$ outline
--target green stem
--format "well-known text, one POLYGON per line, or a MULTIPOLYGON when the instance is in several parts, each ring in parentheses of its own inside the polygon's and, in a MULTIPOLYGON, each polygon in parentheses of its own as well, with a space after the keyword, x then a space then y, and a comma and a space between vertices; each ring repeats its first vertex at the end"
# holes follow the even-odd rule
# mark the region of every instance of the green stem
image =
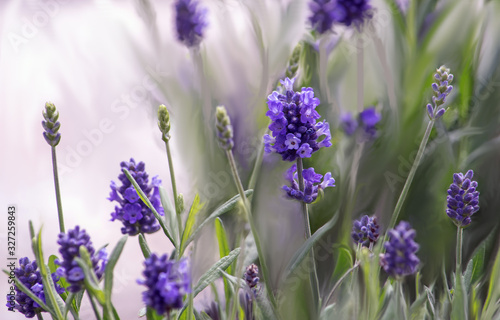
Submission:
MULTIPOLYGON (((385 234, 385 239, 387 236, 387 232, 391 229, 393 229, 395 225, 410 187, 415 174, 424 153, 425 149, 427 143, 433 127, 435 119, 429 120, 429 122, 420 145, 414 162, 409 173, 402 191, 397 202, 389 224, 385 234)), ((379 254, 383 251, 383 246, 380 246, 379 254)))
POLYGON ((462 252, 463 232, 463 228, 459 226, 457 228, 457 234, 456 253, 456 272, 457 280, 460 275, 461 277, 461 270, 462 252))
POLYGON ((90 302, 95 315, 97 320, 101 320, 101 317, 99 313, 96 305, 95 302, 92 297, 88 290, 87 292, 88 296, 90 302))
POLYGON ((179 244, 182 236, 182 222, 180 209, 178 201, 178 196, 176 183, 175 174, 172 158, 169 142, 167 140, 165 143, 167 156, 168 158, 169 169, 171 180, 174 202, 175 209, 177 221, 179 236, 179 244))
POLYGON ((348 275, 359 267, 359 265, 360 261, 356 261, 356 263, 341 276, 342 277, 337 281, 327 297, 323 302, 322 309, 323 309, 327 306, 328 302, 331 298, 335 291, 338 287, 348 275))
POLYGON ((58 176, 57 161, 56 154, 56 150, 54 146, 51 147, 52 155, 52 161, 54 180, 56 197, 58 213, 59 224, 60 232, 63 233, 65 232, 64 218, 63 214, 59 182, 58 176))
POLYGON ((248 200, 244 192, 243 186, 237 170, 232 150, 226 150, 226 155, 228 159, 236 186, 243 202, 247 217, 249 222, 256 246, 261 266, 262 274, 265 284, 266 284, 268 297, 275 311, 276 310, 277 304, 273 293, 266 261, 255 222, 253 218, 248 200))
MULTIPOLYGON (((321 305, 320 299, 321 297, 320 295, 319 284, 316 267, 315 257, 314 250, 314 246, 311 249, 312 268, 312 272, 310 275, 311 286, 314 300, 317 306, 321 305)), ((307 203, 301 200, 303 213, 305 228, 305 240, 309 239, 311 236, 311 231, 309 215, 307 203)), ((297 160, 297 170, 299 186, 300 191, 304 192, 304 181, 302 173, 303 167, 302 158, 299 157, 297 160)))
MULTIPOLYGON (((261 140, 255 161, 251 176, 249 181, 248 188, 250 189, 254 189, 256 184, 257 178, 260 172, 260 170, 262 163, 265 146, 264 145, 263 139, 261 139, 261 140)), ((271 130, 267 129, 265 134, 269 134, 271 130)))
POLYGON ((402 290, 402 280, 396 280, 396 293, 395 291, 396 297, 396 303, 397 317, 401 319, 407 319, 406 312, 406 311, 402 304, 403 291, 402 290), (401 318, 401 314, 402 312, 402 316, 401 318))
POLYGON ((364 47, 363 39, 361 35, 362 34, 358 34, 357 45, 357 106, 358 112, 362 112, 364 108, 364 50, 363 45, 364 47))

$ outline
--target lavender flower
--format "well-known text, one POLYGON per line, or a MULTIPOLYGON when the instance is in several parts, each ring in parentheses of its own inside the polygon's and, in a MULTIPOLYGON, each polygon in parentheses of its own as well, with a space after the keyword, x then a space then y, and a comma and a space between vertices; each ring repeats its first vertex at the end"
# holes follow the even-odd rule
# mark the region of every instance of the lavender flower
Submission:
POLYGON ((453 219, 457 226, 464 227, 470 224, 472 215, 479 210, 479 192, 476 191, 478 184, 477 182, 472 180, 473 175, 473 171, 469 170, 465 175, 462 173, 455 173, 453 176, 453 182, 448 190, 447 203, 447 207, 446 212, 449 217, 453 219))
POLYGON ((327 187, 335 187, 335 179, 332 177, 330 172, 326 173, 324 177, 320 174, 315 173, 314 168, 304 169, 302 173, 304 181, 304 191, 300 191, 298 183, 297 165, 295 163, 291 168, 287 170, 285 177, 290 183, 290 187, 286 185, 282 187, 290 198, 305 202, 310 203, 316 200, 318 196, 318 192, 325 189, 327 187))
POLYGON ((341 125, 345 133, 350 136, 354 134, 358 126, 358 122, 354 119, 353 115, 349 112, 342 114, 340 121, 341 121, 341 125))
POLYGON ((233 135, 233 131, 230 119, 224 106, 218 106, 216 109, 216 122, 217 136, 219 143, 220 147, 226 150, 230 150, 234 147, 233 135))
POLYGON ((433 105, 427 103, 427 108, 428 116, 432 119, 437 119, 444 115, 446 110, 443 108, 438 108, 445 103, 445 98, 449 95, 453 88, 450 84, 453 80, 453 74, 449 74, 450 70, 443 65, 437 71, 434 75, 436 82, 432 83, 432 88, 434 92, 432 99, 433 105))
POLYGON ((190 292, 190 279, 188 263, 186 259, 182 259, 178 261, 168 260, 166 253, 160 257, 153 253, 144 263, 145 267, 143 274, 145 278, 137 280, 137 284, 145 285, 148 289, 143 292, 143 302, 149 307, 154 308, 159 315, 167 314, 173 309, 177 309, 183 307, 183 297, 190 292))
MULTIPOLYGON (((43 284, 41 275, 37 265, 36 261, 30 262, 29 258, 25 257, 19 259, 19 267, 14 270, 15 275, 21 283, 29 289, 39 298, 45 303, 46 302, 44 292, 43 284)), ((15 302, 9 299, 9 295, 7 295, 7 302, 6 306, 9 308, 13 307, 21 313, 27 318, 33 318, 37 312, 47 312, 45 310, 26 294, 15 285, 16 296, 15 294, 15 302)), ((56 291, 59 295, 66 290, 58 284, 59 277, 53 272, 51 276, 55 286, 56 291)))
MULTIPOLYGON (((124 224, 120 231, 124 234, 135 235, 139 233, 153 233, 159 230, 160 226, 153 213, 141 199, 133 186, 123 172, 117 177, 122 183, 120 187, 113 181, 111 181, 111 191, 108 200, 118 202, 120 206, 115 206, 115 211, 111 213, 111 221, 118 220, 124 224)), ((159 189, 161 181, 157 176, 153 177, 151 183, 149 183, 149 176, 145 171, 145 163, 140 161, 137 165, 135 161, 132 157, 129 162, 121 162, 120 166, 129 170, 131 174, 137 182, 141 189, 151 202, 153 206, 160 215, 165 214, 161 204, 159 189)))
POLYGON ((272 121, 269 128, 272 132, 272 137, 267 133, 264 137, 265 148, 266 152, 275 152, 281 155, 283 160, 289 161, 293 161, 300 157, 302 158, 309 157, 322 147, 327 147, 331 146, 331 137, 329 125, 325 120, 322 122, 315 122, 321 117, 315 109, 320 103, 319 99, 314 97, 314 93, 312 88, 302 88, 301 92, 293 92, 293 85, 295 79, 286 78, 284 81, 280 80, 285 90, 284 94, 274 91, 268 98, 268 104, 269 110, 266 114, 272 121), (321 136, 325 136, 321 141, 317 141, 321 136))
POLYGON ((178 40, 188 47, 194 47, 199 45, 203 37, 204 30, 207 25, 206 18, 207 10, 203 8, 198 8, 198 2, 193 0, 177 0, 175 3, 176 21, 176 28, 178 40))
POLYGON ((335 23, 347 26, 355 25, 359 30, 365 20, 369 19, 373 16, 371 4, 369 4, 370 0, 313 0, 308 4, 312 14, 309 18, 309 21, 314 29, 319 33, 322 34, 330 30, 335 23))
POLYGON ((257 266, 258 265, 252 264, 247 267, 247 268, 244 274, 244 278, 248 286, 254 293, 259 282, 259 270, 257 266))
POLYGON ((58 276, 64 276, 69 284, 68 291, 75 293, 81 290, 83 286, 85 276, 83 271, 74 259, 76 257, 80 257, 80 246, 84 246, 88 251, 92 263, 93 269, 98 279, 100 279, 104 272, 107 260, 107 254, 104 248, 97 252, 95 250, 89 236, 84 229, 80 229, 77 225, 74 229, 70 230, 66 233, 60 233, 59 238, 57 242, 60 246, 59 252, 62 254, 63 261, 56 260, 55 263, 61 266, 57 270, 58 276))
POLYGON ((384 245, 386 252, 385 254, 381 254, 380 259, 380 263, 386 273, 396 278, 401 277, 415 273, 420 262, 419 258, 414 254, 419 250, 419 245, 413 241, 416 234, 415 230, 411 228, 410 224, 406 221, 402 221, 393 229, 388 231, 389 239, 384 245))
POLYGON ((359 137, 361 141, 367 141, 374 140, 377 136, 376 126, 381 119, 381 115, 376 111, 375 107, 371 106, 360 112, 358 116, 356 121, 351 113, 344 113, 340 119, 342 128, 346 134, 350 136, 356 133, 357 128, 363 129, 360 132, 361 137, 359 137))
POLYGON ((46 141, 49 145, 53 147, 57 146, 61 139, 61 135, 58 131, 60 127, 60 122, 56 120, 58 120, 59 114, 54 104, 47 102, 45 105, 45 109, 42 114, 45 120, 41 122, 44 129, 43 135, 46 141))
POLYGON ((376 217, 369 217, 368 215, 364 215, 360 220, 354 220, 351 236, 355 243, 360 244, 367 247, 371 244, 375 244, 379 237, 379 226, 376 220, 376 217))

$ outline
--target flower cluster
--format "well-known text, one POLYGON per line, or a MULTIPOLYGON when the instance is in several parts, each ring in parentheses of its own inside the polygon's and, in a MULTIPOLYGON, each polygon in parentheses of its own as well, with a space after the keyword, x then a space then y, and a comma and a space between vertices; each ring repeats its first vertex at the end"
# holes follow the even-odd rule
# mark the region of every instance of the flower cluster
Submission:
POLYGON ((453 176, 453 181, 448 190, 446 214, 453 219, 458 226, 465 227, 471 223, 471 216, 479 210, 479 193, 477 190, 478 183, 472 180, 474 171, 470 170, 464 175, 463 173, 455 173, 453 176))
POLYGON ((188 47, 193 47, 199 45, 203 37, 204 30, 207 25, 206 18, 207 10, 203 8, 198 8, 198 2, 191 0, 177 0, 175 3, 176 18, 175 19, 177 35, 178 40, 188 47))
POLYGON ((216 109, 216 122, 217 136, 219 143, 220 147, 226 150, 232 149, 234 145, 233 134, 233 130, 230 119, 224 106, 218 106, 216 109))
POLYGON ((147 286, 147 290, 143 292, 143 302, 149 307, 154 308, 159 315, 167 314, 173 309, 177 309, 183 307, 183 298, 190 290, 190 279, 188 263, 186 259, 182 259, 178 261, 169 260, 167 255, 165 254, 160 257, 153 253, 150 257, 144 261, 145 269, 143 272, 145 279, 139 279, 136 283, 147 286))
MULTIPOLYGON (((41 274, 35 261, 30 262, 29 258, 25 257, 19 259, 19 267, 14 269, 14 273, 21 283, 29 289, 40 299, 45 303, 46 302, 45 297, 41 274)), ((16 292, 15 299, 15 304, 14 308, 24 315, 27 318, 33 318, 37 312, 47 312, 45 310, 26 294, 20 290, 16 285, 15 287, 16 292)), ((57 282, 59 279, 57 275, 54 272, 51 276, 55 286, 56 291, 59 295, 65 291, 57 282)), ((8 300, 6 307, 12 307, 10 301, 8 300)))
POLYGON ((285 173, 285 177, 290 183, 290 187, 285 185, 283 188, 289 197, 309 204, 317 199, 319 190, 323 190, 327 187, 335 187, 335 179, 331 177, 331 172, 327 172, 324 177, 321 174, 315 173, 314 168, 309 168, 302 171, 304 182, 304 191, 300 191, 297 179, 298 181, 297 165, 295 164, 285 173))
MULTIPOLYGON (((111 181, 111 191, 108 200, 118 202, 120 206, 115 206, 115 211, 111 213, 111 221, 118 220, 124 224, 120 231, 124 234, 135 235, 139 233, 154 233, 160 229, 160 225, 152 212, 140 198, 134 187, 123 172, 118 177, 122 184, 119 188, 114 181, 111 181)), ((121 162, 120 166, 127 169, 134 178, 157 212, 162 216, 164 212, 161 203, 159 188, 161 184, 161 180, 155 176, 149 184, 149 176, 145 171, 145 165, 142 161, 137 164, 132 157, 129 162, 121 162)))
POLYGON ((363 24, 365 20, 371 19, 373 15, 372 8, 370 4, 370 0, 313 0, 308 4, 312 14, 309 18, 309 21, 318 33, 322 34, 331 29, 333 24, 335 23, 344 25, 348 27, 352 25, 359 29, 363 24))
POLYGON ((432 88, 434 92, 432 99, 433 105, 427 103, 427 108, 428 116, 432 119, 437 119, 444 115, 446 110, 443 108, 438 108, 445 103, 445 98, 449 95, 453 88, 450 84, 453 80, 453 74, 449 74, 450 70, 443 65, 437 71, 434 75, 436 82, 432 83, 432 88))
POLYGON ((409 223, 405 221, 401 221, 394 229, 389 230, 388 234, 389 236, 389 241, 385 242, 384 246, 386 253, 380 255, 380 263, 387 274, 397 278, 415 273, 420 262, 419 258, 414 254, 419 250, 419 245, 414 240, 416 233, 414 229, 412 229, 409 223))
POLYGON ((360 220, 354 220, 351 236, 355 243, 360 244, 367 247, 371 244, 375 244, 379 237, 379 226, 376 220, 376 217, 369 217, 368 215, 364 215, 360 220))
POLYGON ((381 115, 376 111, 374 107, 369 107, 359 113, 357 121, 351 113, 346 113, 342 115, 341 120, 341 124, 344 131, 347 135, 353 135, 359 127, 361 130, 361 141, 367 141, 374 140, 377 136, 377 132, 376 127, 377 123, 381 120, 381 115))
POLYGON ((259 282, 259 270, 257 266, 258 265, 252 264, 247 267, 247 268, 244 274, 244 278, 247 284, 250 289, 255 290, 259 282))
POLYGON ((66 281, 71 285, 67 288, 70 292, 75 293, 81 290, 83 286, 85 276, 83 271, 74 259, 76 257, 80 257, 80 247, 84 246, 88 252, 92 263, 93 269, 98 279, 100 279, 104 272, 107 260, 107 254, 104 248, 97 252, 95 250, 89 236, 84 229, 80 229, 77 225, 74 229, 70 230, 66 233, 60 233, 59 238, 57 242, 60 246, 59 252, 62 254, 63 261, 55 260, 56 264, 60 265, 57 271, 57 274, 66 278, 66 281))
POLYGON ((331 137, 329 125, 326 121, 320 122, 315 121, 321 117, 315 109, 320 103, 319 99, 314 97, 314 91, 310 88, 302 88, 301 92, 293 92, 294 79, 287 78, 280 81, 285 90, 284 94, 274 91, 268 98, 268 104, 269 110, 266 114, 272 121, 269 127, 272 133, 272 137, 267 133, 264 137, 265 148, 266 152, 275 152, 280 154, 283 160, 290 161, 295 161, 298 157, 302 158, 311 157, 311 155, 322 147, 327 147, 331 146, 331 137), (318 140, 321 136, 325 137, 319 142, 318 140))
POLYGON ((46 141, 49 145, 53 147, 57 146, 61 139, 61 135, 58 131, 61 124, 58 120, 59 114, 56 109, 55 105, 49 102, 45 103, 45 109, 42 114, 45 120, 41 122, 44 129, 43 135, 46 141))

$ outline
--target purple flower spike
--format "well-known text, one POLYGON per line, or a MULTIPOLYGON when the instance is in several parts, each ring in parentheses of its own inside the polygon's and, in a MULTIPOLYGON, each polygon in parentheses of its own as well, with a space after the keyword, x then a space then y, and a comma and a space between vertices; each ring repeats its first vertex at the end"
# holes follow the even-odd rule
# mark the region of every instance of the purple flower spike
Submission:
POLYGON ((143 301, 147 306, 153 308, 160 315, 164 315, 174 309, 180 309, 183 305, 183 299, 186 294, 190 292, 190 273, 188 263, 184 258, 178 261, 169 260, 166 254, 159 257, 154 253, 144 261, 145 268, 142 275, 146 278, 137 280, 137 283, 146 286, 147 290, 142 293, 143 301))
POLYGON ((353 228, 351 234, 352 238, 356 244, 360 244, 367 247, 372 243, 375 244, 379 237, 379 226, 376 220, 376 217, 369 217, 368 215, 364 215, 360 220, 355 220, 353 224, 353 228))
POLYGON ((80 257, 79 248, 83 245, 87 250, 91 259, 94 271, 98 279, 99 279, 103 276, 107 260, 107 255, 104 248, 97 252, 95 250, 89 236, 84 229, 80 229, 77 225, 74 229, 70 230, 66 233, 60 233, 59 238, 57 242, 60 246, 59 252, 62 254, 63 261, 56 260, 55 262, 60 266, 58 273, 63 275, 70 285, 67 289, 73 293, 79 292, 83 287, 83 281, 85 276, 82 270, 74 260, 75 257, 80 257))
POLYGON ((471 223, 471 216, 479 210, 479 193, 477 190, 478 183, 472 180, 473 175, 473 171, 469 170, 465 175, 462 173, 455 173, 453 176, 453 182, 448 190, 447 203, 447 207, 446 212, 449 217, 454 220, 455 224, 460 227, 465 227, 471 223))
POLYGON ((328 187, 335 187, 335 179, 333 179, 330 172, 326 173, 324 177, 321 174, 315 173, 314 168, 303 169, 304 191, 300 191, 297 179, 298 179, 297 168, 295 163, 291 168, 287 170, 284 176, 286 180, 290 182, 290 186, 283 186, 283 190, 287 193, 288 197, 294 199, 308 203, 310 203, 316 200, 318 196, 318 192, 328 187))
POLYGON ((449 74, 450 70, 443 65, 438 69, 434 75, 435 82, 431 85, 434 92, 432 99, 433 105, 428 104, 427 106, 428 112, 430 119, 437 119, 443 116, 446 110, 443 108, 438 108, 444 104, 447 96, 449 95, 453 88, 453 86, 449 85, 453 80, 453 74, 449 74))
MULTIPOLYGON (((45 303, 46 303, 43 284, 41 275, 37 265, 36 261, 30 262, 29 258, 24 257, 19 259, 19 267, 14 269, 14 274, 22 284, 32 291, 35 295, 45 303)), ((16 294, 11 296, 7 294, 7 302, 6 306, 9 308, 14 308, 27 318, 34 318, 37 312, 48 312, 43 309, 32 299, 15 285, 14 286, 16 294)), ((52 273, 51 276, 55 286, 56 291, 59 295, 66 290, 58 284, 59 278, 56 273, 52 273)))
POLYGON ((252 264, 247 267, 247 268, 244 274, 244 278, 248 286, 254 293, 255 294, 257 290, 257 286, 259 282, 259 270, 257 266, 258 265, 252 264))
POLYGON ((268 96, 268 104, 269 110, 266 114, 272 121, 269 127, 271 131, 271 135, 264 135, 265 152, 275 152, 281 155, 283 160, 288 161, 294 161, 299 157, 309 157, 321 148, 331 146, 331 135, 328 123, 326 121, 316 122, 320 117, 319 113, 315 110, 320 102, 318 98, 314 97, 314 91, 310 88, 304 88, 299 92, 293 91, 294 79, 287 78, 280 81, 286 91, 282 94, 277 91, 268 96))
POLYGON ((380 263, 386 273, 393 277, 398 278, 413 274, 415 273, 420 262, 419 258, 414 254, 419 250, 419 245, 414 240, 416 233, 414 229, 412 229, 409 223, 405 221, 401 221, 397 227, 388 231, 389 241, 385 242, 384 246, 386 253, 380 255, 380 263))
POLYGON ((188 47, 194 47, 199 45, 203 37, 204 30, 207 25, 206 18, 207 10, 198 7, 198 2, 191 0, 177 0, 175 3, 175 9, 176 17, 175 19, 177 35, 178 40, 188 47))
MULTIPOLYGON (((153 233, 159 230, 160 226, 153 213, 140 198, 135 189, 123 172, 117 177, 123 185, 119 186, 113 181, 111 181, 111 191, 108 200, 118 202, 119 205, 115 206, 115 211, 111 213, 111 221, 118 220, 124 224, 120 231, 124 234, 135 235, 142 233, 153 233)), ((131 157, 130 162, 122 162, 120 166, 127 169, 135 179, 158 213, 163 216, 164 212, 161 203, 159 188, 162 181, 156 176, 152 178, 152 182, 149 184, 149 176, 145 171, 145 165, 142 161, 137 164, 131 157)))
POLYGON ((370 0, 313 0, 308 4, 312 14, 309 18, 309 21, 312 26, 318 33, 322 34, 330 30, 335 23, 349 26, 353 25, 359 30, 365 21, 372 18, 373 14, 371 5, 369 4, 370 0))

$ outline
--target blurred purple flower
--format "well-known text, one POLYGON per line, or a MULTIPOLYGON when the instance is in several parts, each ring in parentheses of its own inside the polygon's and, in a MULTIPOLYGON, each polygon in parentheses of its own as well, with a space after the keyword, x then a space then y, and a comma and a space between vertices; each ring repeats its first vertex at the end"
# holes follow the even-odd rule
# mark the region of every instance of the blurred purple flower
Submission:
POLYGON ((365 140, 372 140, 376 138, 377 132, 375 126, 381 119, 381 115, 375 110, 375 107, 368 107, 359 114, 360 126, 363 130, 364 134, 363 135, 365 140))
POLYGON ((328 187, 335 187, 335 179, 331 177, 331 172, 326 173, 324 177, 320 174, 315 173, 314 168, 303 169, 304 191, 300 191, 298 183, 297 165, 295 164, 285 172, 285 179, 289 181, 290 186, 283 186, 283 190, 287 193, 288 197, 308 203, 310 203, 316 200, 318 196, 318 192, 328 187))
POLYGON ((331 146, 331 135, 327 121, 317 122, 315 121, 321 117, 315 109, 320 103, 319 99, 314 96, 314 91, 310 88, 304 88, 299 92, 293 92, 294 79, 287 78, 280 82, 286 90, 283 94, 275 91, 268 96, 268 104, 269 110, 266 114, 272 121, 268 128, 272 131, 272 136, 267 133, 264 137, 265 152, 275 152, 280 154, 283 160, 289 161, 293 161, 300 157, 302 158, 309 157, 322 147, 327 147, 331 146), (323 135, 323 139, 319 140, 323 135))
POLYGON ((371 19, 373 15, 372 8, 368 0, 313 0, 308 4, 312 14, 309 18, 310 25, 319 33, 322 34, 330 30, 331 30, 333 23, 342 24, 348 27, 352 25, 359 29, 360 29, 366 19, 371 19))
POLYGON ((154 308, 159 315, 167 313, 174 309, 180 309, 183 305, 183 297, 190 292, 190 277, 188 263, 184 258, 178 261, 168 260, 168 256, 165 254, 160 257, 153 253, 150 257, 144 261, 145 268, 142 275, 146 278, 137 280, 137 284, 145 285, 148 289, 142 293, 144 303, 149 307, 154 308))
POLYGON ((176 19, 175 17, 177 35, 177 39, 188 47, 198 46, 202 39, 204 30, 207 25, 206 19, 207 9, 198 7, 198 2, 193 0, 177 0, 175 4, 176 19))
POLYGON ((368 215, 364 215, 360 220, 355 220, 353 224, 351 235, 352 238, 356 244, 360 244, 367 247, 372 243, 375 244, 379 237, 379 226, 376 220, 376 217, 369 217, 368 215))
MULTIPOLYGON (((111 213, 111 221, 118 220, 124 224, 120 231, 124 234, 135 235, 142 233, 153 233, 159 230, 160 226, 152 211, 147 206, 140 198, 135 189, 123 172, 117 178, 123 183, 119 188, 113 180, 110 185, 111 191, 108 200, 118 202, 120 206, 115 206, 115 211, 111 213)), ((157 176, 153 177, 150 185, 149 182, 149 177, 145 170, 145 163, 140 161, 137 165, 135 161, 132 157, 129 162, 121 162, 120 166, 127 169, 137 182, 141 189, 149 199, 153 206, 160 215, 165 214, 161 204, 159 189, 161 181, 157 176)))
POLYGON ((478 183, 472 180, 474 171, 470 170, 464 175, 463 173, 455 173, 453 176, 453 181, 448 190, 446 214, 453 219, 456 224, 461 227, 465 227, 471 223, 471 216, 479 210, 479 193, 477 190, 478 183))
POLYGON ((416 233, 414 229, 412 229, 409 223, 405 221, 401 221, 394 229, 389 230, 388 234, 389 236, 389 241, 385 242, 384 245, 386 252, 380 256, 380 263, 386 273, 393 277, 398 278, 415 273, 420 262, 419 258, 414 254, 419 250, 419 245, 414 240, 416 233))
POLYGON ((358 126, 358 124, 351 113, 347 112, 342 115, 340 121, 341 121, 341 125, 344 131, 348 136, 353 135, 356 130, 358 126))

